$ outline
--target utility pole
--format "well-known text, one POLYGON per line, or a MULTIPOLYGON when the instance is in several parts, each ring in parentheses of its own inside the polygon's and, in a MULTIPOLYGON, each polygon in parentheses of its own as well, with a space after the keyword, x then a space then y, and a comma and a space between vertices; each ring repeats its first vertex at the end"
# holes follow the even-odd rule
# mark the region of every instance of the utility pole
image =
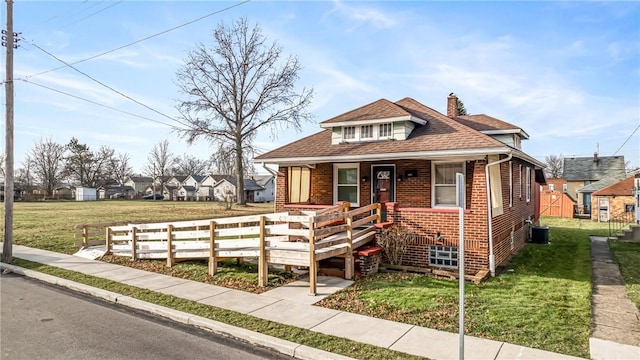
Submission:
POLYGON ((4 196, 4 208, 5 212, 4 221, 4 237, 2 258, 2 262, 9 264, 12 260, 13 224, 14 183, 14 170, 13 166, 14 154, 13 134, 14 130, 14 93, 13 70, 13 51, 17 44, 14 44, 14 37, 18 36, 13 31, 13 0, 6 0, 7 7, 6 18, 6 30, 3 31, 2 41, 2 45, 6 46, 6 78, 5 83, 6 105, 5 149, 5 173, 4 196))

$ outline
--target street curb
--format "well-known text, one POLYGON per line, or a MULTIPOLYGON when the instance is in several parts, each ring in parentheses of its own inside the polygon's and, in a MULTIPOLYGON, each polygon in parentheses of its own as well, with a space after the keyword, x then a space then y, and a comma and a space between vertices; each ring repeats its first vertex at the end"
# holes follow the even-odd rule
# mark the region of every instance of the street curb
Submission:
POLYGON ((252 344, 272 349, 281 353, 298 359, 309 360, 343 360, 354 359, 349 357, 314 348, 234 326, 216 321, 136 299, 113 292, 93 287, 21 267, 0 262, 0 269, 7 269, 14 273, 55 285, 60 286, 116 304, 140 310, 184 324, 194 326, 218 334, 244 340, 252 344))

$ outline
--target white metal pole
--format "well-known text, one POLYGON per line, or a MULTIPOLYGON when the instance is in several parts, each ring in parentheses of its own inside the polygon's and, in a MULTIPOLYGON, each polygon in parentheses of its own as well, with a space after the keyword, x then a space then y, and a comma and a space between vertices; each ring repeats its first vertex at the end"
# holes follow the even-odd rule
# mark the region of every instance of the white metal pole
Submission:
POLYGON ((463 174, 457 172, 456 177, 457 200, 459 213, 459 239, 458 256, 459 278, 459 359, 464 360, 464 327, 465 303, 464 305, 465 287, 464 252, 464 219, 465 197, 465 183, 463 174))

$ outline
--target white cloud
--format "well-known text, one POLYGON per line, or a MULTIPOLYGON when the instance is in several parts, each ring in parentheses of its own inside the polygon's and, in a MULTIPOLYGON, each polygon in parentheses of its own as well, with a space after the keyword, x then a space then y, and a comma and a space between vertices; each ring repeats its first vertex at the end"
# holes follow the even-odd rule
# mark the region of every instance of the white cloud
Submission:
POLYGON ((328 13, 330 14, 335 13, 348 19, 352 23, 348 31, 352 31, 361 26, 369 24, 377 28, 387 29, 396 25, 396 21, 377 8, 360 5, 348 5, 339 0, 335 0, 333 9, 328 13))

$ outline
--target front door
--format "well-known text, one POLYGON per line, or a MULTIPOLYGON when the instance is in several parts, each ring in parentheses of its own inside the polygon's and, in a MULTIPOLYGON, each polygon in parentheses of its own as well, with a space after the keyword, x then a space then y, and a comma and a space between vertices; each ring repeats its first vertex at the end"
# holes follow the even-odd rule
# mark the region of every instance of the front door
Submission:
MULTIPOLYGON (((395 202, 395 166, 372 166, 372 186, 371 203, 380 202, 378 203, 395 202)), ((384 221, 386 221, 386 210, 383 210, 382 216, 384 221)))

